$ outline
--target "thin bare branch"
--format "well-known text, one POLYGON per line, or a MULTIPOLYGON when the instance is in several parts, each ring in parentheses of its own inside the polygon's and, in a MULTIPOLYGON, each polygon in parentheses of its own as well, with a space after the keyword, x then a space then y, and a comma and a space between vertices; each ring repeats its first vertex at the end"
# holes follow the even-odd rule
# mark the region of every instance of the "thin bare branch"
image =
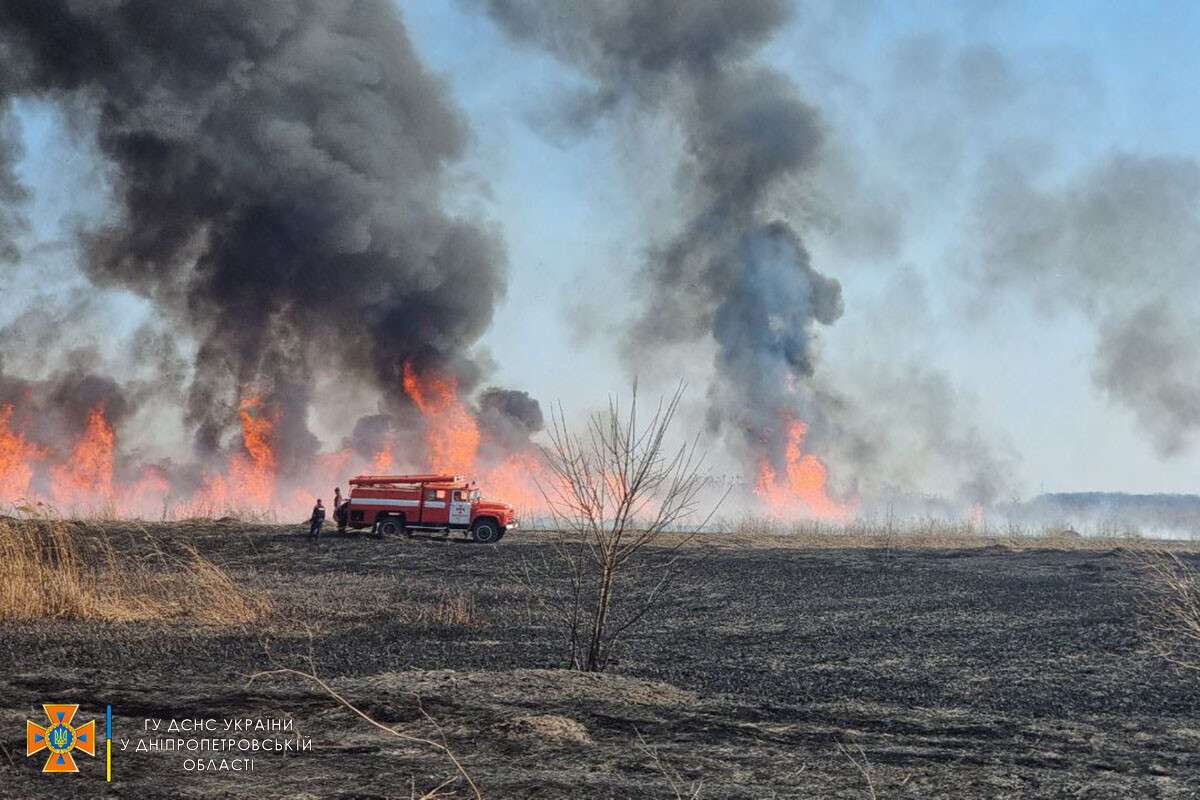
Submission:
MULTIPOLYGON (((389 726, 376 720, 357 707, 331 686, 315 674, 285 667, 280 667, 255 673, 248 677, 247 686, 260 678, 279 675, 287 675, 300 678, 313 683, 340 704, 370 725, 389 735, 405 741, 430 747, 443 753, 470 787, 477 800, 482 800, 482 794, 462 764, 445 742, 440 725, 434 724, 442 738, 441 742, 409 734, 399 729, 399 726, 389 726)), ((432 720, 417 700, 419 709, 428 720, 432 720)))

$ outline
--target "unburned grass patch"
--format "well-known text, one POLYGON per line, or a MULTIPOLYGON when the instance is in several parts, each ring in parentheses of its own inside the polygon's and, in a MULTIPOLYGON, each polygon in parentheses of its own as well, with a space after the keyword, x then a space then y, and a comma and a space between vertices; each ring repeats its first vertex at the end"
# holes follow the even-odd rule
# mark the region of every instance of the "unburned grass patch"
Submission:
POLYGON ((1172 552, 1139 551, 1132 554, 1139 564, 1143 582, 1139 593, 1144 620, 1143 628, 1151 652, 1180 669, 1200 676, 1200 571, 1195 564, 1172 552))
POLYGON ((403 606, 401 612, 407 622, 431 627, 448 628, 470 628, 483 626, 486 622, 478 608, 476 598, 472 592, 465 590, 445 589, 430 601, 408 601, 403 606))
POLYGON ((182 619, 212 625, 238 625, 256 621, 271 612, 266 599, 241 587, 228 572, 189 545, 172 552, 153 542, 153 557, 141 559, 123 553, 114 546, 110 533, 63 520, 40 517, 23 519, 0 519, 0 620, 23 621, 57 619, 124 621, 182 619))

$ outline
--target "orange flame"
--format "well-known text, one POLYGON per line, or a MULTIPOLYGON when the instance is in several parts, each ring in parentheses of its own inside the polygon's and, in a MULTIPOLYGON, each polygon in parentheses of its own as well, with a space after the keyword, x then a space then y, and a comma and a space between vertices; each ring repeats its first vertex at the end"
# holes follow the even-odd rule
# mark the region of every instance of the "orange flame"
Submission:
POLYGON ((237 453, 231 460, 229 473, 231 481, 249 505, 261 508, 270 507, 274 498, 277 467, 277 460, 272 440, 277 414, 263 414, 261 398, 254 394, 246 393, 239 405, 244 453, 237 453))
POLYGON ((189 514, 208 515, 246 509, 272 509, 276 487, 277 462, 273 439, 278 412, 264 413, 261 396, 247 390, 239 404, 243 450, 231 457, 226 474, 214 473, 206 476, 202 486, 186 505, 189 514))
POLYGON ((392 450, 395 444, 395 436, 390 433, 386 435, 384 443, 376 453, 373 460, 374 467, 376 474, 387 474, 392 471, 394 464, 394 459, 392 454, 392 450))
POLYGON ((146 516, 152 516, 161 511, 165 513, 167 509, 163 505, 170 492, 170 483, 164 471, 160 467, 150 466, 144 469, 140 478, 132 484, 121 489, 119 507, 122 512, 146 516))
POLYGON ((543 513, 547 504, 542 492, 542 486, 553 496, 548 483, 553 475, 535 450, 526 450, 511 454, 502 462, 487 472, 481 479, 481 486, 489 497, 509 503, 516 509, 519 515, 543 513))
MULTIPOLYGON (((238 409, 241 426, 241 448, 221 466, 205 474, 200 486, 189 496, 176 496, 174 478, 162 467, 147 464, 129 480, 121 480, 116 471, 117 436, 101 405, 89 411, 81 436, 54 460, 14 422, 22 418, 11 405, 0 406, 0 504, 40 500, 31 494, 44 484, 54 503, 66 512, 105 509, 143 517, 213 516, 250 510, 306 514, 315 497, 332 498, 332 487, 340 484, 355 457, 350 448, 317 455, 298 481, 281 477, 277 448, 279 410, 270 406, 259 393, 244 389, 238 409)), ((404 367, 404 387, 426 421, 427 469, 476 477, 490 497, 510 502, 524 511, 535 511, 544 505, 538 485, 549 472, 534 449, 512 454, 493 467, 481 462, 491 459, 480 454, 481 432, 471 408, 458 398, 455 378, 439 374, 420 374, 410 366, 404 367)), ((412 465, 407 454, 397 453, 395 436, 390 434, 374 457, 374 468, 381 474, 412 465)))
POLYGON ((828 474, 825 465, 815 455, 803 453, 803 445, 808 426, 802 421, 793 419, 788 423, 788 437, 785 451, 786 469, 782 481, 775 470, 765 458, 760 462, 758 479, 754 491, 767 505, 772 515, 781 517, 800 516, 812 516, 822 519, 843 521, 850 516, 850 508, 829 498, 827 487, 828 474))
POLYGON ((457 396, 457 381, 453 376, 433 375, 417 375, 410 362, 406 362, 403 371, 403 383, 404 389, 425 418, 429 468, 433 471, 466 475, 473 471, 480 440, 480 432, 475 418, 457 396))
POLYGON ((113 496, 113 461, 115 434, 106 418, 103 405, 94 407, 89 414, 84 432, 74 447, 68 461, 51 468, 52 492, 56 501, 63 505, 83 505, 91 507, 111 503, 113 496))
POLYGON ((33 470, 30 462, 44 458, 46 453, 19 433, 13 431, 9 424, 14 410, 13 405, 2 405, 0 409, 0 502, 13 503, 28 499, 33 470))

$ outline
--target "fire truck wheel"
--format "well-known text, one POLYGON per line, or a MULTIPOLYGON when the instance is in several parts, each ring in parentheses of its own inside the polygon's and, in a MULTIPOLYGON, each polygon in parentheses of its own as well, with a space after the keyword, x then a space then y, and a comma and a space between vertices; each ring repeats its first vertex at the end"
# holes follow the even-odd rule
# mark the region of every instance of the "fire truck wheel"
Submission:
POLYGON ((475 543, 492 544, 500 540, 500 536, 499 529, 496 523, 490 520, 479 520, 474 525, 472 529, 475 543))
POLYGON ((376 529, 379 535, 393 536, 403 532, 404 528, 399 521, 393 518, 386 518, 377 524, 376 529))

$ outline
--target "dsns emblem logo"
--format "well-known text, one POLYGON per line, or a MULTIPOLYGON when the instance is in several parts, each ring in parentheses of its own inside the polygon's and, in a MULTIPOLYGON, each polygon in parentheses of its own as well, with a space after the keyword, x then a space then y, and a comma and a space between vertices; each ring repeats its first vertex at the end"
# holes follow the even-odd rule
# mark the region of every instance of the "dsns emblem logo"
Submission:
POLYGON ((95 721, 90 721, 83 725, 75 727, 72 722, 79 708, 78 704, 43 704, 43 708, 50 723, 50 727, 44 727, 27 720, 27 757, 48 749, 50 751, 42 771, 47 773, 79 771, 71 752, 77 750, 95 757, 95 721))

